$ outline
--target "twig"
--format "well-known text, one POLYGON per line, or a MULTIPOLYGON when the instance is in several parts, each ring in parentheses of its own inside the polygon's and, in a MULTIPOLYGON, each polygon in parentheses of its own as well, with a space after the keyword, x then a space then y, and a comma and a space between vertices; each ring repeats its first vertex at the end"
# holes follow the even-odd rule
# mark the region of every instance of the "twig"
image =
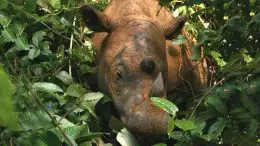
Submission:
MULTIPOLYGON (((70 38, 70 42, 69 51, 69 55, 72 55, 72 49, 74 37, 74 31, 73 31, 70 38)), ((72 70, 71 61, 69 58, 69 75, 72 76, 72 70)), ((74 26, 75 26, 76 20, 76 16, 74 16, 73 25, 74 26)))
POLYGON ((191 115, 190 116, 190 120, 192 118, 196 110, 201 103, 208 94, 217 86, 225 80, 225 78, 223 78, 219 81, 205 93, 200 99, 198 103, 194 109, 191 115))

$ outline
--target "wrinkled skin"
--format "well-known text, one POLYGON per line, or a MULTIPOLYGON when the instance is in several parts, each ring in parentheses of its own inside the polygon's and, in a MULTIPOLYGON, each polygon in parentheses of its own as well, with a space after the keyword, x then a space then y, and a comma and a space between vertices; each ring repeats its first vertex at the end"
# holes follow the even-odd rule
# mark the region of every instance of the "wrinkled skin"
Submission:
POLYGON ((193 44, 192 40, 187 40, 184 45, 184 51, 181 51, 181 47, 172 45, 170 39, 174 38, 178 32, 188 37, 185 31, 180 31, 185 23, 185 18, 176 19, 171 16, 169 11, 165 8, 160 6, 158 0, 112 0, 106 9, 102 12, 96 10, 86 5, 81 8, 83 17, 88 27, 97 32, 92 38, 93 43, 97 50, 97 56, 96 61, 98 65, 98 81, 100 89, 112 97, 116 108, 122 121, 129 130, 142 134, 150 134, 159 135, 166 134, 167 129, 168 115, 166 112, 152 104, 149 97, 155 96, 164 98, 168 96, 175 96, 179 93, 178 89, 185 90, 187 84, 194 92, 204 87, 207 81, 207 74, 202 61, 198 64, 190 59, 190 50, 193 44))

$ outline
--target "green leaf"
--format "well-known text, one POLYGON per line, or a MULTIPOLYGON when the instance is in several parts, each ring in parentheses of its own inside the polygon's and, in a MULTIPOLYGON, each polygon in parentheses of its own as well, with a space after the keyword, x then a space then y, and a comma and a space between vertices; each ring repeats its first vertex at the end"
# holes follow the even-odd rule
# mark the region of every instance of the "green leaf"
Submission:
POLYGON ((19 50, 29 50, 29 48, 28 41, 25 35, 21 35, 19 36, 18 36, 16 40, 15 41, 15 42, 17 46, 18 48, 19 46, 19 50))
POLYGON ((5 42, 15 42, 16 38, 14 31, 10 28, 7 28, 5 29, 1 32, 3 37, 5 38, 5 42))
POLYGON ((247 134, 251 136, 253 136, 256 132, 258 128, 259 124, 257 120, 255 119, 251 119, 250 121, 249 130, 248 128, 248 133, 247 134))
POLYGON ((88 93, 84 94, 82 98, 83 98, 84 102, 85 101, 99 100, 104 97, 104 94, 100 92, 95 92, 97 93, 88 93))
POLYGON ((211 96, 208 96, 207 100, 207 104, 209 104, 216 108, 220 113, 226 113, 227 112, 227 108, 225 103, 224 103, 220 97, 213 95, 209 95, 211 96))
POLYGON ((194 123, 192 121, 183 119, 181 120, 177 120, 179 119, 175 120, 175 125, 179 128, 185 131, 190 130, 195 128, 194 123))
POLYGON ((174 117, 175 117, 176 113, 178 110, 177 106, 173 103, 167 100, 167 99, 156 97, 151 97, 151 102, 152 100, 153 104, 161 108, 170 114, 174 117))
POLYGON ((167 134, 170 136, 172 133, 175 127, 174 119, 175 118, 169 117, 167 129, 167 134))
POLYGON ((12 100, 12 94, 14 90, 14 89, 12 86, 11 82, 10 82, 6 73, 5 74, 3 70, 0 66, 0 122, 9 128, 14 130, 18 128, 18 125, 16 115, 14 112, 12 100))
POLYGON ((50 4, 53 8, 57 9, 61 8, 61 0, 50 0, 50 4))
POLYGON ((69 84, 73 83, 73 80, 71 76, 65 71, 60 71, 57 75, 56 73, 56 77, 62 81, 64 83, 68 85, 69 84))
POLYGON ((183 35, 178 35, 177 38, 172 41, 173 44, 177 45, 184 44, 186 39, 187 38, 183 35))
MULTIPOLYGON (((10 23, 11 19, 3 14, 0 13, 0 23, 4 28, 8 27, 9 23, 10 23)), ((1 38, 1 37, 0 36, 0 38, 1 38)))
POLYGON ((0 10, 5 8, 9 5, 8 4, 5 0, 1 0, 0 3, 0 10))
POLYGON ((204 133, 201 131, 205 128, 206 124, 206 121, 200 120, 202 119, 197 118, 197 119, 193 121, 194 125, 195 128, 191 130, 192 133, 196 133, 200 134, 204 133))
POLYGON ((221 54, 215 51, 211 51, 210 53, 213 58, 217 63, 218 65, 222 67, 223 65, 224 67, 227 63, 221 58, 223 56, 221 54))
POLYGON ((97 117, 94 110, 95 106, 99 100, 103 98, 105 96, 102 93, 98 92, 96 93, 88 93, 84 95, 83 94, 81 105, 84 109, 87 109, 97 120, 97 117))
POLYGON ((69 85, 69 86, 66 91, 66 94, 73 97, 78 97, 78 98, 82 96, 83 96, 83 95, 85 91, 79 84, 73 84, 69 85))
POLYGON ((209 129, 208 135, 212 136, 213 139, 216 139, 221 133, 225 127, 226 123, 225 119, 221 118, 219 118, 218 121, 217 121, 212 125, 211 126, 209 129))
POLYGON ((33 44, 38 47, 39 47, 40 43, 43 41, 43 37, 44 35, 42 31, 38 31, 34 33, 32 39, 33 44))
POLYGON ((41 140, 48 146, 61 146, 62 144, 59 138, 55 133, 51 131, 47 131, 47 132, 41 135, 41 140))
POLYGON ((174 139, 178 141, 185 142, 187 142, 191 140, 190 136, 184 132, 177 131, 173 131, 170 136, 170 138, 174 139))
POLYGON ((116 138, 119 143, 123 146, 139 146, 138 142, 135 138, 133 134, 129 132, 125 127, 124 129, 123 129, 117 134, 116 138))
POLYGON ((38 83, 34 83, 31 87, 33 89, 39 91, 43 91, 49 93, 62 92, 63 94, 63 90, 57 85, 53 83, 43 82, 36 82, 38 83))
POLYGON ((53 115, 54 118, 55 116, 56 121, 59 121, 59 125, 63 128, 66 128, 75 126, 75 124, 74 124, 67 119, 63 117, 61 117, 58 115, 53 115))
POLYGON ((36 58, 40 55, 41 51, 41 50, 34 47, 30 49, 29 48, 28 58, 32 60, 36 58))
POLYGON ((46 112, 45 112, 41 110, 37 110, 39 111, 25 112, 20 112, 19 115, 19 120, 23 129, 26 131, 31 130, 36 130, 42 128, 48 128, 52 126, 53 125, 50 118, 49 117, 46 112))
POLYGON ((33 145, 30 140, 29 142, 29 139, 26 139, 22 137, 18 137, 16 140, 16 145, 19 146, 33 146, 33 145))
POLYGON ((246 107, 252 114, 257 115, 259 114, 259 108, 255 102, 244 92, 241 92, 240 97, 240 99, 244 107, 246 107))
POLYGON ((35 10, 36 6, 36 4, 37 0, 25 0, 25 7, 27 10, 31 10, 31 11, 35 10))

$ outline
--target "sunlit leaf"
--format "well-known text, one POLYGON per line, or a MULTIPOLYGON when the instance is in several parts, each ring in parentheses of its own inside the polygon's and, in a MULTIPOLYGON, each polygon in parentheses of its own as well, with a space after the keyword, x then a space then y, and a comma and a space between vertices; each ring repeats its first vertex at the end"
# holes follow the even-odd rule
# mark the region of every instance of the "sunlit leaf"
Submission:
POLYGON ((61 7, 61 0, 50 0, 50 3, 53 8, 58 9, 61 7))
POLYGON ((34 33, 32 39, 33 44, 38 47, 39 47, 39 44, 43 41, 43 37, 44 35, 43 31, 38 31, 34 33))
POLYGON ((167 99, 156 97, 151 97, 151 102, 152 100, 153 104, 161 108, 170 114, 174 117, 175 117, 177 110, 178 112, 178 107, 173 103, 167 100, 167 99))
POLYGON ((69 85, 69 86, 66 91, 66 94, 73 97, 78 97, 78 98, 84 95, 84 89, 78 84, 73 84, 69 85))
POLYGON ((29 48, 28 58, 32 60, 39 56, 41 52, 41 50, 36 48, 31 48, 30 50, 29 48))
POLYGON ((36 82, 38 83, 34 83, 31 87, 32 89, 40 91, 44 91, 49 93, 62 92, 64 91, 57 85, 53 83, 43 82, 36 82))
POLYGON ((194 123, 192 121, 183 119, 181 120, 177 120, 179 119, 175 120, 175 125, 179 128, 184 130, 185 131, 190 130, 195 128, 194 123))
POLYGON ((65 71, 60 71, 57 75, 56 73, 56 77, 62 81, 62 82, 66 84, 69 84, 73 83, 73 80, 71 76, 65 71))
POLYGON ((82 97, 84 101, 99 100, 104 97, 104 94, 99 92, 95 92, 97 93, 87 93, 82 96, 84 97, 82 97))
POLYGON ((17 116, 14 112, 14 110, 12 100, 12 94, 14 90, 14 88, 9 80, 7 75, 0 66, 0 123, 2 123, 6 126, 12 129, 17 129, 18 127, 17 119, 16 115, 17 116))

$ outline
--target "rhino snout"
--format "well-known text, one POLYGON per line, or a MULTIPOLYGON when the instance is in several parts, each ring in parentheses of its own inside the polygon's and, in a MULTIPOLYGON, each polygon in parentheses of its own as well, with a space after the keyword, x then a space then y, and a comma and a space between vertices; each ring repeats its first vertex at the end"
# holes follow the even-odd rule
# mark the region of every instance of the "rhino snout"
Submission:
POLYGON ((168 120, 168 115, 166 112, 159 108, 155 106, 149 101, 138 105, 132 105, 131 108, 127 109, 124 116, 121 116, 121 119, 127 128, 131 131, 141 134, 163 135, 166 134, 167 130, 168 120))

